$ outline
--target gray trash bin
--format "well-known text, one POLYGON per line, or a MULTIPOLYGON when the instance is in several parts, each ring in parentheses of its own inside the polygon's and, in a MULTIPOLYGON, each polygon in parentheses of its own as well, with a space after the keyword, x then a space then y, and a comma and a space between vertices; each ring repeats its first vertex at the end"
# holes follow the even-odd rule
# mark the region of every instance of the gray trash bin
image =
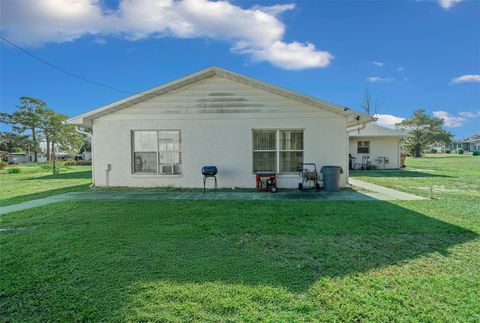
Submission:
POLYGON ((323 189, 328 192, 335 192, 340 190, 339 182, 340 176, 343 172, 343 169, 339 166, 324 166, 321 168, 321 172, 323 176, 323 189))

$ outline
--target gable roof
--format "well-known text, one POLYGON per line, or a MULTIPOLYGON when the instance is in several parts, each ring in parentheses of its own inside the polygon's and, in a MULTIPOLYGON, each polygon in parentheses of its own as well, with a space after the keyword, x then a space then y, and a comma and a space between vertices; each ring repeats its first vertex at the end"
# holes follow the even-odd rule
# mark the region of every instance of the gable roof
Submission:
POLYGON ((480 138, 471 139, 467 138, 466 139, 460 140, 455 140, 451 142, 453 143, 476 143, 480 142, 480 138))
POLYGON ((346 117, 348 126, 371 121, 372 117, 360 112, 328 102, 324 101, 264 82, 217 67, 211 67, 170 82, 131 96, 80 115, 67 120, 67 124, 77 125, 85 127, 91 127, 93 120, 100 117, 128 107, 156 96, 169 93, 180 89, 205 79, 215 76, 219 76, 275 94, 332 112, 346 117))
POLYGON ((348 132, 350 137, 402 137, 407 136, 407 133, 403 131, 389 128, 381 126, 373 122, 374 123, 369 123, 365 125, 365 127, 359 130, 355 129, 348 132))

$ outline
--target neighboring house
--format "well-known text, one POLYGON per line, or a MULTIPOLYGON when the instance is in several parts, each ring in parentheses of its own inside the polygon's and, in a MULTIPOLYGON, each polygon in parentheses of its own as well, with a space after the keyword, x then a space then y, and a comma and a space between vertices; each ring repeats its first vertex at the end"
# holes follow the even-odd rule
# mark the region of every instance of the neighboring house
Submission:
POLYGON ((428 147, 425 151, 427 153, 431 152, 432 150, 436 150, 437 153, 443 153, 450 149, 451 148, 446 148, 448 147, 444 144, 440 144, 436 143, 438 144, 433 144, 428 147))
POLYGON ((0 151, 0 161, 7 161, 7 157, 10 153, 6 151, 0 151))
POLYGON ((299 179, 296 165, 301 162, 315 162, 318 168, 325 165, 339 165, 345 170, 340 180, 342 186, 346 185, 348 176, 346 152, 348 148, 347 127, 370 121, 371 117, 361 113, 218 68, 212 67, 67 120, 70 124, 92 129, 93 180, 96 186, 110 186, 154 187, 158 186, 203 187, 202 166, 213 165, 218 167, 218 182, 220 187, 255 187, 255 171, 274 171, 279 174, 278 183, 280 187, 297 187, 299 179))
POLYGON ((66 152, 55 152, 55 159, 58 160, 66 160, 71 158, 71 157, 70 153, 66 152))
POLYGON ((401 140, 406 134, 401 131, 377 125, 376 123, 369 123, 364 126, 357 127, 348 131, 349 137, 349 153, 353 158, 352 165, 355 170, 365 166, 366 161, 380 169, 391 169, 400 168, 400 159, 401 149, 400 144, 401 140))
POLYGON ((74 156, 74 159, 78 161, 91 161, 92 158, 91 153, 92 152, 85 151, 83 152, 78 154, 74 156))
POLYGON ((460 148, 464 150, 466 152, 471 152, 480 151, 480 138, 476 138, 478 139, 466 139, 458 141, 454 141, 450 144, 450 148, 451 150, 455 150, 460 148))
MULTIPOLYGON (((13 164, 18 164, 23 163, 34 162, 35 158, 34 153, 32 152, 19 152, 15 153, 10 153, 7 155, 7 159, 8 163, 13 164)), ((37 155, 37 160, 38 162, 42 162, 46 161, 46 157, 45 156, 42 152, 38 152, 37 155)))

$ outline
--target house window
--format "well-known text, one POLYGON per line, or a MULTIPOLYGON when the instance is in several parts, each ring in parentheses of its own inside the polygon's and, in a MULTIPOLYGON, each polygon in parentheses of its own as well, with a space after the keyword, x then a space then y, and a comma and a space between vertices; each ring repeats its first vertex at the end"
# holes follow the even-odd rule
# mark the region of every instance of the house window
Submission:
POLYGON ((144 174, 181 174, 181 138, 179 130, 162 130, 158 131, 132 131, 133 155, 133 173, 144 174))
POLYGON ((303 162, 303 130, 253 130, 253 172, 264 171, 276 172, 281 174, 290 173, 296 173, 298 164, 303 162))
POLYGON ((133 134, 133 144, 134 173, 157 173, 157 131, 134 131, 133 134))
POLYGON ((280 130, 279 133, 280 137, 279 144, 280 142, 279 157, 279 173, 293 173, 297 172, 298 166, 299 163, 303 163, 303 130, 280 130))
POLYGON ((370 152, 369 153, 370 142, 368 141, 358 141, 357 144, 357 153, 360 154, 369 154, 370 152))
POLYGON ((275 172, 277 163, 277 146, 276 142, 277 142, 276 130, 253 130, 253 168, 254 172, 261 171, 266 171, 275 172))

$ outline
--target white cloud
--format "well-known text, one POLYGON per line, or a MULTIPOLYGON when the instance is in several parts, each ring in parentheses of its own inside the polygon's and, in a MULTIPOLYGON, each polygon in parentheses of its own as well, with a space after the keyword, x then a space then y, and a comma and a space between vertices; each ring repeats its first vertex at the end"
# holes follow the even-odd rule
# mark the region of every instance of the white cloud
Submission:
POLYGON ((254 9, 258 9, 264 12, 274 16, 277 16, 281 14, 286 11, 291 10, 295 8, 295 4, 291 3, 290 4, 286 4, 267 6, 255 6, 251 8, 254 9))
MULTIPOLYGON (((445 126, 453 128, 462 126, 467 122, 474 118, 480 118, 480 110, 477 110, 465 112, 459 112, 455 115, 453 115, 448 112, 439 110, 441 111, 435 111, 431 114, 438 118, 443 119, 445 126)), ((393 115, 387 114, 375 114, 374 117, 378 119, 376 122, 379 125, 391 128, 395 128, 395 124, 399 123, 406 118, 398 117, 393 115)))
POLYGON ((458 114, 466 119, 480 117, 480 110, 476 110, 478 111, 463 112, 459 112, 458 114))
POLYGON ((458 84, 472 82, 480 82, 480 74, 470 74, 468 75, 463 75, 455 78, 451 80, 451 84, 458 84))
POLYGON ((439 5, 443 8, 447 10, 448 10, 454 6, 454 5, 463 1, 464 0, 438 0, 439 5))
POLYGON ((467 123, 471 119, 480 117, 480 109, 475 111, 464 112, 460 112, 455 116, 445 111, 434 111, 433 114, 436 117, 440 118, 444 120, 444 124, 448 127, 459 127, 463 125, 466 121, 467 123))
POLYGON ((398 122, 399 123, 405 119, 403 118, 392 115, 386 114, 375 114, 374 117, 379 119, 376 122, 378 125, 383 126, 390 128, 395 128, 395 126, 398 122))
POLYGON ((256 6, 246 9, 226 1, 192 0, 121 0, 117 8, 109 9, 102 7, 103 0, 23 0, 2 2, 1 19, 1 29, 5 36, 23 45, 36 46, 51 42, 62 42, 73 41, 85 35, 96 35, 101 38, 108 36, 121 37, 132 41, 152 37, 205 38, 229 42, 232 46, 232 52, 249 55, 254 61, 267 61, 278 67, 295 70, 328 66, 333 58, 332 54, 317 49, 314 44, 295 41, 286 43, 283 39, 286 27, 279 17, 282 13, 294 9, 295 4, 287 4, 267 6, 256 6))
POLYGON ((395 78, 391 77, 385 77, 375 76, 371 76, 366 78, 367 80, 368 81, 372 83, 387 83, 391 82, 395 80, 395 78))
POLYGON ((465 120, 465 118, 461 116, 453 116, 448 113, 449 112, 443 111, 434 111, 432 115, 438 118, 443 119, 445 126, 450 127, 458 127, 462 126, 465 120))
POLYGON ((277 41, 269 47, 262 49, 253 49, 247 45, 244 49, 241 46, 233 48, 233 52, 246 53, 250 54, 254 59, 259 61, 266 60, 279 67, 291 70, 303 69, 309 67, 323 67, 328 66, 333 57, 330 53, 322 51, 318 51, 313 44, 309 43, 304 44, 296 42, 288 43, 281 41, 277 41))
POLYGON ((378 67, 383 67, 385 64, 382 62, 376 61, 372 61, 368 63, 371 65, 374 65, 378 67))

